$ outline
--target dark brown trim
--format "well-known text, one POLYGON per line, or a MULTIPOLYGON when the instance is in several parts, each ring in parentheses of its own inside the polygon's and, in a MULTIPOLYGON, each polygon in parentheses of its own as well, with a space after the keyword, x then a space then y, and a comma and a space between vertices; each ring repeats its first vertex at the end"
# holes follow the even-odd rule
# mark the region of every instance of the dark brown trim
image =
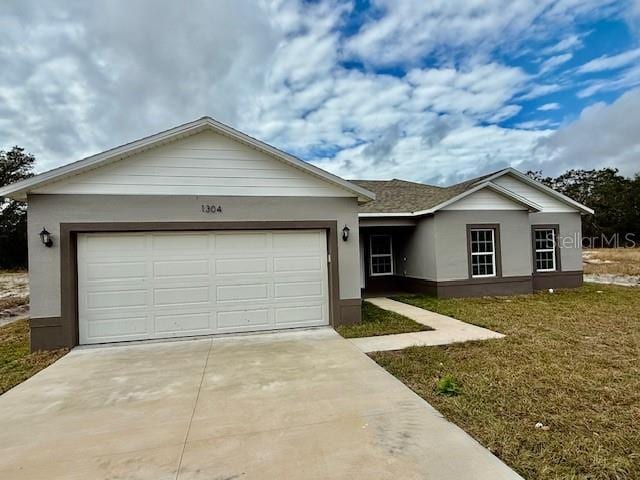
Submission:
POLYGON ((362 300, 359 298, 352 299, 346 299, 340 300, 340 314, 339 321, 336 323, 342 325, 359 323, 361 320, 361 308, 362 300))
POLYGON ((64 346, 72 347, 79 344, 77 284, 77 234, 82 233, 180 231, 261 230, 298 230, 323 229, 327 231, 327 251, 331 260, 329 266, 329 296, 330 324, 335 325, 341 321, 341 309, 339 289, 339 270, 337 221, 319 220, 317 221, 234 221, 188 222, 140 222, 60 223, 61 308, 60 337, 64 346))
POLYGON ((531 276, 514 276, 497 278, 489 277, 478 279, 470 279, 438 282, 434 281, 407 277, 405 279, 405 288, 410 291, 445 298, 467 297, 490 296, 501 296, 526 293, 531 293, 533 289, 531 276))
POLYGON ((559 224, 532 224, 531 227, 532 260, 532 269, 533 275, 538 275, 548 273, 557 273, 562 271, 561 254, 558 240, 559 232, 559 224), (554 231, 555 243, 555 253, 556 261, 555 270, 550 272, 537 272, 536 267, 536 255, 535 232, 537 230, 541 230, 543 229, 549 229, 554 231))
POLYGON ((30 328, 53 327, 61 327, 61 317, 40 317, 38 318, 29 318, 29 324, 30 328))
POLYGON ((42 350, 51 350, 61 348, 67 346, 62 334, 62 326, 60 317, 41 317, 39 318, 32 318, 29 320, 30 332, 30 348, 32 352, 42 350))
POLYGON ((473 281, 486 280, 484 279, 495 280, 502 277, 501 249, 500 224, 492 223, 488 223, 486 224, 466 224, 467 244, 468 278, 473 281), (472 260, 471 237, 471 231, 477 229, 494 229, 495 261, 495 271, 496 275, 493 277, 473 277, 472 272, 472 260))
POLYGON ((534 290, 545 290, 551 288, 557 289, 564 288, 576 288, 582 286, 583 282, 583 271, 563 271, 561 272, 540 272, 533 275, 533 286, 534 290))
MULTIPOLYGON (((536 275, 494 278, 468 279, 436 282, 436 281, 410 277, 394 277, 395 283, 389 291, 394 292, 401 292, 401 291, 425 294, 443 298, 490 296, 503 296, 517 294, 526 294, 538 290, 545 290, 549 288, 575 288, 581 286, 583 282, 583 271, 566 271, 564 272, 542 272, 536 275)), ((365 296, 376 293, 366 290, 362 293, 365 296)))

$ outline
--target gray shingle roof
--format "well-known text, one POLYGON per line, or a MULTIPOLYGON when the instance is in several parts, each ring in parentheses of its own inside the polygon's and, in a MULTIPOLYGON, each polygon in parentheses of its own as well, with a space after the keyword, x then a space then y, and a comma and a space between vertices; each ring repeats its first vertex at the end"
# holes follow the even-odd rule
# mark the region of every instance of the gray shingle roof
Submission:
POLYGON ((376 194, 376 200, 364 204, 359 207, 360 213, 395 213, 414 212, 429 209, 472 188, 478 183, 497 172, 494 172, 447 187, 441 187, 395 179, 386 181, 374 180, 349 180, 352 182, 376 194))

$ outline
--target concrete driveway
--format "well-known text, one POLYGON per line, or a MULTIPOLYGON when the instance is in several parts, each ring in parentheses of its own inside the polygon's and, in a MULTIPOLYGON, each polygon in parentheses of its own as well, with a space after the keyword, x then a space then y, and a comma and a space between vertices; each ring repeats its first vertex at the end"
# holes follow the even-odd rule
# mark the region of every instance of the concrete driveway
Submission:
POLYGON ((517 475, 457 427, 446 421, 430 406, 331 329, 312 331, 84 349, 78 349, 0 398, 0 478, 15 479, 307 479, 518 479, 517 475))

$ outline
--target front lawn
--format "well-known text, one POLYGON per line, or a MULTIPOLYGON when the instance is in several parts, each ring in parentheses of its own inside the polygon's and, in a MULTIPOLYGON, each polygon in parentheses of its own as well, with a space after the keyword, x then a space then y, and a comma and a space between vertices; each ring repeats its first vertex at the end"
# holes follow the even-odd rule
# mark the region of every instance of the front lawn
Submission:
POLYGON ((63 349, 52 351, 29 352, 29 331, 28 320, 20 320, 0 327, 0 395, 38 372, 63 356, 69 350, 63 349))
POLYGON ((510 297, 470 299, 438 299, 422 296, 403 296, 396 299, 506 334, 505 339, 457 344, 441 347, 414 347, 394 352, 378 352, 370 356, 424 398, 449 419, 468 432, 527 479, 640 479, 640 293, 637 289, 599 285, 570 290, 510 297), (459 395, 447 395, 437 392, 438 380, 445 376, 456 383, 459 395))
POLYGON ((366 301, 362 301, 362 320, 359 324, 337 326, 336 329, 343 337, 348 338, 366 337, 433 330, 429 327, 418 323, 402 315, 386 310, 380 308, 366 301))

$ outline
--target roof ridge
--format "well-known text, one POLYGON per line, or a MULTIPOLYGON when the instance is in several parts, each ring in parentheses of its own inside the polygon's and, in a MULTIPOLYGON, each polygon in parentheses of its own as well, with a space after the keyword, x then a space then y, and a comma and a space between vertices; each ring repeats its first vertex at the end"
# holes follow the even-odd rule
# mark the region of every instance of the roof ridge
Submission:
POLYGON ((378 180, 356 179, 352 179, 348 181, 355 182, 373 182, 385 184, 389 184, 396 183, 405 184, 408 186, 414 186, 423 187, 443 189, 448 187, 443 187, 436 185, 411 181, 395 178, 388 180, 378 180))

